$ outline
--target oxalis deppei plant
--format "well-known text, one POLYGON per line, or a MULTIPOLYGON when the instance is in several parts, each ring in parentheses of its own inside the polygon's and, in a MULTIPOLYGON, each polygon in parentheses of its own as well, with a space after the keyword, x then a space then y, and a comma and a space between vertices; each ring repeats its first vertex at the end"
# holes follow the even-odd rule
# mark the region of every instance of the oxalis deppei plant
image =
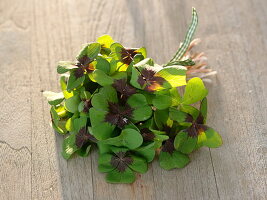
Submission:
POLYGON ((213 129, 205 124, 207 115, 207 91, 202 80, 206 80, 207 76, 216 73, 206 68, 206 58, 203 53, 193 54, 190 49, 197 44, 199 40, 192 40, 198 21, 196 10, 193 7, 192 20, 185 38, 174 57, 166 65, 158 65, 150 58, 146 58, 146 48, 126 48, 114 41, 110 36, 106 35, 99 37, 96 42, 85 45, 79 53, 75 62, 67 61, 60 61, 56 71, 61 74, 60 83, 62 92, 58 93, 50 92, 43 92, 51 106, 52 125, 56 132, 66 136, 63 142, 62 154, 65 159, 69 159, 75 154, 83 157, 88 155, 93 147, 99 151, 98 168, 100 172, 106 173, 106 181, 110 183, 131 183, 135 181, 135 173, 145 173, 148 169, 148 164, 154 160, 155 156, 159 156, 159 166, 167 170, 186 167, 190 160, 188 155, 202 146, 213 148, 219 147, 222 143, 220 135, 213 129), (177 87, 181 87, 180 91, 184 91, 179 93, 177 87), (199 108, 193 107, 198 104, 199 108))

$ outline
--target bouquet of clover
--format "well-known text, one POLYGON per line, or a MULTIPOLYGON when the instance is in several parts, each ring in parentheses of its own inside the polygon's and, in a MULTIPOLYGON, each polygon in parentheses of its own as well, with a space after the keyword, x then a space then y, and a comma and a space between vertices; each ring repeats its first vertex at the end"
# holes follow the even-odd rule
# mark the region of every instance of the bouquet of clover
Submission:
POLYGON ((148 163, 152 162, 155 156, 159 156, 159 165, 164 169, 183 168, 190 162, 188 154, 203 146, 212 148, 219 147, 222 143, 221 137, 216 131, 205 124, 207 115, 207 101, 206 97, 208 93, 201 78, 213 73, 206 66, 204 54, 190 54, 191 49, 198 41, 192 39, 198 20, 196 12, 194 8, 192 20, 184 40, 175 56, 165 65, 158 65, 150 58, 146 58, 146 48, 126 48, 114 41, 109 35, 100 36, 95 43, 86 44, 77 57, 76 62, 62 61, 58 63, 57 72, 61 74, 60 83, 62 92, 58 93, 50 92, 43 92, 51 106, 52 125, 55 131, 66 136, 63 142, 63 149, 62 154, 65 159, 69 159, 74 154, 86 157, 94 146, 99 151, 98 168, 100 172, 106 173, 106 181, 112 183, 131 183, 135 181, 135 172, 144 173, 148 170, 148 163), (179 93, 177 87, 184 86, 179 89, 183 94, 179 93), (198 109, 191 105, 200 105, 198 109))

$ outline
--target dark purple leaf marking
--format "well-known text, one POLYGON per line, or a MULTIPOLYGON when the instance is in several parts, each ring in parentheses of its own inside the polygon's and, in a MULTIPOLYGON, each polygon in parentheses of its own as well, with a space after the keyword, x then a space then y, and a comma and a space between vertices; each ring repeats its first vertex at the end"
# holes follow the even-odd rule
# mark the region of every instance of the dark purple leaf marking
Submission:
POLYGON ((162 85, 165 81, 165 79, 159 76, 155 76, 156 73, 157 72, 151 69, 147 69, 145 68, 140 71, 140 74, 137 81, 140 85, 142 88, 145 84, 145 88, 144 89, 150 92, 152 92, 154 91, 162 85))
POLYGON ((105 121, 110 123, 111 124, 118 126, 120 128, 122 128, 131 121, 128 119, 132 116, 133 110, 128 104, 123 105, 125 106, 120 106, 120 105, 116 103, 108 102, 108 107, 109 111, 105 117, 105 121))
POLYGON ((208 129, 209 128, 205 125, 204 124, 204 118, 202 114, 200 112, 196 120, 193 120, 193 118, 189 113, 186 119, 186 122, 191 122, 192 124, 191 126, 186 129, 185 128, 185 132, 189 133, 188 134, 188 136, 192 137, 196 137, 208 129))
POLYGON ((85 55, 86 56, 81 57, 76 64, 76 66, 79 68, 75 70, 74 74, 77 79, 83 76, 85 72, 90 72, 94 70, 94 66, 91 63, 93 60, 89 58, 89 57, 85 55))
POLYGON ((122 48, 120 53, 121 55, 121 62, 127 65, 131 65, 129 64, 133 61, 133 57, 137 54, 136 49, 128 49, 122 48))
POLYGON ((119 170, 117 171, 123 172, 125 171, 128 166, 128 165, 132 164, 133 160, 132 158, 128 156, 126 152, 119 152, 111 158, 111 165, 117 169, 119 170))
POLYGON ((127 83, 126 79, 119 79, 121 80, 116 80, 113 84, 112 86, 121 94, 127 97, 131 96, 131 95, 136 93, 136 89, 127 83))
POLYGON ((142 136, 144 141, 146 142, 153 141, 154 137, 155 139, 155 134, 147 128, 144 128, 140 130, 142 136))
POLYGON ((87 131, 86 127, 82 127, 84 128, 81 128, 76 136, 76 140, 75 143, 78 148, 80 148, 85 144, 90 141, 95 142, 97 142, 96 138, 87 131))
POLYGON ((174 144, 174 139, 173 138, 169 138, 169 139, 163 142, 163 143, 162 151, 165 152, 169 152, 167 153, 171 154, 175 151, 174 144))
POLYGON ((91 100, 92 99, 85 99, 84 101, 83 99, 84 105, 84 107, 83 112, 88 113, 90 108, 92 107, 91 100))

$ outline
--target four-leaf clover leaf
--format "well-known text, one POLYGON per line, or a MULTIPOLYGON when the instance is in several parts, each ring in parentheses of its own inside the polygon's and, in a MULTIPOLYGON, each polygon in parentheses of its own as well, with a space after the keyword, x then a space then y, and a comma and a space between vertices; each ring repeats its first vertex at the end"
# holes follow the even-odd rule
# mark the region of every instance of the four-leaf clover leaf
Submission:
POLYGON ((107 173, 106 178, 107 182, 112 183, 131 183, 135 181, 135 172, 144 173, 146 172, 148 168, 146 160, 144 158, 134 155, 132 152, 125 148, 115 148, 113 147, 111 151, 111 152, 99 155, 98 166, 99 171, 105 173, 107 173))

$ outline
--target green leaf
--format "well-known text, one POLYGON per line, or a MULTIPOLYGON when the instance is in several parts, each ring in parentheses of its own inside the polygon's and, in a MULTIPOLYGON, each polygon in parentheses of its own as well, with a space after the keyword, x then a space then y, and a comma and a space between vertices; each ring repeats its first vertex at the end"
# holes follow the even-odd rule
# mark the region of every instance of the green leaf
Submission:
POLYGON ((67 129, 65 128, 66 124, 66 120, 60 119, 67 116, 67 113, 65 109, 62 105, 58 106, 51 106, 50 112, 52 120, 52 126, 54 130, 58 133, 62 134, 66 134, 67 133, 67 129))
POLYGON ((136 52, 141 53, 144 58, 148 57, 147 56, 147 52, 145 47, 142 47, 138 49, 137 48, 136 52))
POLYGON ((182 111, 178 110, 174 108, 169 108, 170 114, 170 119, 178 122, 180 125, 187 126, 191 125, 191 122, 188 122, 187 119, 189 115, 186 113, 182 111))
POLYGON ((197 143, 195 149, 197 149, 205 145, 203 144, 206 140, 206 134, 204 132, 200 132, 198 135, 197 139, 197 143))
POLYGON ((146 99, 148 104, 151 105, 152 105, 153 97, 154 99, 154 94, 152 93, 148 93, 147 91, 141 90, 137 92, 141 93, 140 94, 144 95, 146 99))
POLYGON ((124 172, 119 172, 117 169, 113 169, 115 170, 109 172, 106 176, 106 181, 109 183, 133 183, 135 180, 135 175, 133 171, 131 169, 127 168, 126 169, 124 172))
POLYGON ((170 138, 168 137, 170 136, 166 135, 166 132, 152 129, 150 128, 151 131, 155 134, 155 138, 153 139, 155 143, 154 146, 155 149, 157 149, 161 147, 162 146, 162 142, 170 138))
POLYGON ((110 146, 110 150, 114 153, 116 154, 120 152, 125 152, 129 151, 129 149, 125 147, 122 147, 110 146))
POLYGON ((203 141, 203 145, 204 145, 210 148, 216 148, 222 145, 222 141, 221 137, 214 129, 210 128, 208 128, 208 129, 204 131, 204 133, 206 137, 207 138, 203 141))
POLYGON ((123 139, 121 135, 118 135, 120 136, 108 138, 104 140, 101 141, 101 144, 111 145, 121 147, 119 146, 123 146, 123 139))
POLYGON ((70 61, 59 61, 57 68, 57 73, 62 74, 67 72, 73 69, 79 68, 72 62, 70 61))
MULTIPOLYGON (((161 147, 162 146, 162 142, 169 139, 169 136, 165 135, 157 135, 155 139, 154 137, 155 145, 155 149, 157 149, 161 147)), ((166 134, 165 131, 164 133, 166 134)))
MULTIPOLYGON (((99 154, 103 154, 111 152, 110 147, 110 145, 104 144, 103 145, 102 141, 98 141, 97 144, 98 149, 99 153, 99 154)), ((91 130, 90 132, 92 132, 91 130)))
POLYGON ((172 103, 172 100, 170 96, 164 95, 159 95, 161 94, 157 95, 156 94, 155 98, 153 98, 152 102, 154 106, 158 109, 162 110, 170 107, 172 103))
POLYGON ((171 106, 176 106, 180 105, 181 101, 181 98, 179 93, 176 87, 175 87, 168 90, 163 90, 156 92, 153 98, 152 102, 155 107, 160 110, 169 108, 171 106))
POLYGON ((81 90, 80 97, 82 100, 89 100, 91 97, 91 93, 88 91, 84 91, 86 90, 82 91, 81 90))
POLYGON ((200 112, 202 115, 204 119, 204 125, 206 123, 207 113, 207 98, 205 97, 201 102, 200 108, 200 112))
POLYGON ((91 59, 92 59, 96 58, 98 54, 99 54, 101 49, 101 45, 98 43, 92 43, 88 45, 87 56, 91 59))
POLYGON ((172 106, 176 106, 180 105, 181 101, 181 97, 176 87, 175 87, 168 90, 163 90, 156 92, 154 96, 153 97, 152 102, 155 107, 161 110, 166 109, 172 106))
POLYGON ((55 109, 57 113, 60 118, 64 118, 68 116, 68 113, 63 105, 59 105, 61 106, 57 106, 55 109))
POLYGON ((109 86, 105 86, 100 89, 99 93, 95 94, 92 99, 92 106, 97 109, 99 110, 108 111, 108 102, 112 102, 114 103, 118 102, 117 96, 117 92, 116 91, 113 87, 109 86))
POLYGON ((135 67, 139 67, 149 65, 150 66, 154 66, 154 62, 152 58, 147 58, 134 65, 135 67))
POLYGON ((127 73, 123 71, 119 71, 114 73, 113 73, 111 77, 114 79, 118 80, 123 79, 127 79, 127 73))
POLYGON ((72 132, 70 131, 74 131, 74 126, 73 128, 74 120, 75 119, 79 116, 76 115, 74 115, 66 121, 66 126, 65 124, 66 130, 72 132))
POLYGON ((143 142, 143 139, 140 133, 140 132, 137 131, 133 129, 124 129, 121 134, 123 139, 123 146, 125 146, 129 148, 130 149, 135 149, 140 146, 143 142))
POLYGON ((169 113, 170 119, 174 120, 180 123, 181 122, 185 122, 188 115, 187 113, 181 111, 171 107, 169 109, 169 113))
POLYGON ((136 54, 133 58, 133 63, 130 64, 127 70, 129 72, 131 72, 131 69, 129 69, 130 65, 132 69, 133 64, 135 64, 143 60, 144 60, 144 56, 140 54, 136 54))
POLYGON ((79 95, 74 95, 76 96, 72 96, 71 98, 65 100, 65 107, 69 112, 74 113, 78 111, 78 106, 81 100, 80 99, 79 95))
POLYGON ((167 81, 164 83, 163 84, 163 88, 168 89, 175 87, 177 87, 181 86, 186 85, 186 68, 182 66, 168 66, 170 67, 166 67, 156 73, 155 76, 158 76, 163 78, 167 81))
POLYGON ((105 99, 101 93, 97 93, 99 94, 95 94, 93 97, 91 102, 93 107, 98 110, 107 111, 108 111, 108 102, 106 98, 105 99))
POLYGON ((78 106, 78 112, 82 113, 84 109, 84 105, 85 105, 83 101, 81 101, 78 106))
POLYGON ((131 169, 137 172, 143 173, 147 172, 148 168, 147 163, 144 159, 136 156, 132 156, 130 157, 134 160, 133 161, 129 166, 131 169))
POLYGON ((198 18, 197 13, 194 7, 192 10, 192 20, 190 25, 188 29, 184 40, 181 46, 178 50, 175 55, 170 61, 171 62, 180 60, 183 56, 187 50, 193 37, 195 31, 198 23, 198 18))
POLYGON ((60 120, 58 123, 58 128, 59 128, 64 132, 60 134, 67 134, 68 132, 68 130, 66 128, 66 122, 68 121, 64 120, 60 120))
POLYGON ((57 124, 60 119, 59 115, 58 115, 56 110, 55 107, 56 106, 51 106, 50 112, 52 120, 56 123, 57 126, 57 124))
POLYGON ((102 86, 105 86, 113 84, 114 81, 112 77, 108 76, 104 71, 97 69, 93 71, 94 72, 89 74, 90 79, 94 82, 96 82, 102 86))
POLYGON ((124 129, 128 129, 127 128, 133 129, 137 131, 139 131, 139 129, 135 124, 130 121, 128 121, 130 122, 123 127, 124 129))
POLYGON ((87 43, 88 44, 84 44, 83 43, 82 48, 76 57, 77 60, 81 59, 82 57, 87 55, 88 47, 89 44, 87 43))
POLYGON ((64 96, 62 92, 57 93, 49 91, 44 91, 43 94, 47 99, 49 104, 52 105, 57 105, 61 103, 64 100, 64 96))
POLYGON ((133 66, 132 68, 132 72, 131 77, 130 84, 136 88, 141 89, 142 89, 142 88, 138 82, 138 79, 140 75, 139 69, 137 67, 133 66))
POLYGON ((136 154, 141 156, 146 159, 147 162, 151 162, 154 159, 155 155, 155 150, 154 148, 155 142, 152 142, 152 143, 146 146, 142 146, 136 149, 135 152, 136 154))
POLYGON ((162 152, 161 150, 159 157, 159 159, 160 167, 166 170, 170 170, 176 168, 182 168, 186 166, 190 161, 188 156, 184 154, 180 153, 182 152, 175 151, 171 154, 167 152, 162 152))
POLYGON ((118 61, 113 58, 112 58, 110 62, 110 70, 109 74, 111 75, 117 70, 117 66, 119 61, 118 61))
POLYGON ((104 121, 105 119, 106 112, 98 110, 94 108, 92 108, 89 110, 89 114, 91 122, 92 128, 91 126, 92 133, 96 138, 96 139, 100 140, 104 140, 111 137, 113 131, 115 127, 115 126, 111 124, 104 121))
POLYGON ((127 103, 134 109, 133 112, 133 116, 132 118, 137 121, 144 121, 151 117, 152 113, 152 111, 151 107, 147 105, 147 102, 145 96, 141 94, 133 94, 128 98, 127 103))
POLYGON ((188 105, 181 105, 180 110, 183 112, 190 114, 193 118, 195 120, 196 120, 199 114, 199 110, 192 106, 188 105))
POLYGON ((182 103, 187 105, 195 103, 201 100, 207 96, 208 92, 204 85, 203 81, 200 78, 196 77, 191 79, 190 79, 187 84, 185 88, 185 92, 183 98, 182 103))
POLYGON ((101 48, 101 45, 98 43, 91 43, 89 44, 85 44, 81 51, 79 53, 77 57, 76 56, 77 60, 78 60, 84 56, 88 56, 91 60, 95 59, 100 52, 101 48))
POLYGON ((104 154, 100 154, 98 160, 98 170, 103 173, 109 172, 115 169, 115 167, 111 165, 111 160, 113 155, 106 153, 104 154))
POLYGON ((65 120, 61 120, 61 118, 66 117, 67 113, 64 107, 62 106, 54 107, 56 106, 51 106, 50 113, 51 113, 52 121, 52 126, 56 132, 61 133, 59 134, 63 134, 67 133, 67 131, 65 127, 66 123, 66 121, 65 120))
POLYGON ((105 59, 101 57, 98 57, 96 60, 97 64, 96 62, 96 69, 102 70, 102 71, 106 73, 104 74, 109 74, 110 72, 110 66, 109 62, 105 59))
POLYGON ((153 149, 155 148, 149 148, 151 149, 143 150, 138 151, 139 154, 146 159, 147 162, 152 162, 156 154, 155 150, 153 149))
POLYGON ((114 43, 110 46, 111 54, 110 54, 115 61, 116 59, 116 71, 126 71, 128 67, 128 64, 123 63, 123 58, 122 58, 123 56, 121 52, 126 49, 122 46, 122 45, 116 42, 117 43, 114 43))
POLYGON ((64 139, 62 147, 63 147, 62 155, 66 160, 70 158, 78 149, 76 145, 75 146, 76 134, 73 133, 64 139))
POLYGON ((117 146, 124 146, 130 149, 135 149, 139 147, 143 143, 143 139, 140 133, 141 132, 135 131, 137 130, 126 128, 128 129, 123 129, 120 135, 116 137, 110 138, 103 141, 102 142, 103 144, 107 144, 117 146))
POLYGON ((182 131, 178 133, 175 138, 174 143, 175 148, 183 153, 188 154, 192 152, 195 148, 196 147, 198 138, 196 137, 189 137, 187 133, 183 131, 182 131))
POLYGON ((102 35, 104 36, 100 36, 97 40, 97 42, 101 44, 102 46, 106 48, 110 48, 111 44, 115 42, 114 41, 111 36, 107 35, 102 35))
POLYGON ((176 87, 175 88, 171 88, 169 91, 170 96, 172 100, 172 106, 178 106, 181 102, 181 97, 176 87))
POLYGON ((114 103, 118 102, 117 96, 117 92, 116 91, 113 87, 109 86, 104 86, 106 87, 102 87, 99 92, 99 95, 100 93, 103 97, 104 98, 111 102, 115 102, 114 103))
POLYGON ((141 129, 145 128, 149 128, 153 126, 153 119, 151 118, 147 120, 138 124, 137 123, 138 129, 138 130, 141 129))
POLYGON ((57 125, 53 122, 52 121, 52 126, 54 130, 58 133, 63 135, 67 133, 67 129, 66 131, 64 128, 64 122, 59 121, 57 124, 57 125), (63 125, 63 126, 61 125, 62 123, 63 125))
POLYGON ((67 90, 67 84, 65 79, 66 77, 65 76, 61 76, 60 81, 60 83, 61 89, 65 98, 66 99, 67 99, 73 96, 73 91, 69 92, 67 90))
POLYGON ((154 119, 155 123, 159 130, 164 129, 162 128, 166 125, 170 127, 171 127, 173 123, 171 119, 170 121, 169 114, 169 110, 167 109, 163 110, 156 110, 154 113, 154 119))
POLYGON ((73 120, 73 127, 76 132, 79 132, 79 130, 87 125, 87 117, 80 117, 73 120))
POLYGON ((116 60, 119 60, 120 62, 121 57, 121 53, 120 53, 124 47, 120 44, 118 43, 113 43, 110 47, 112 53, 112 57, 116 60))
POLYGON ((77 154, 82 157, 86 157, 90 154, 91 146, 92 145, 87 145, 89 146, 84 146, 80 149, 76 151, 77 154))
POLYGON ((67 91, 69 91, 69 92, 73 89, 78 87, 78 86, 82 85, 83 81, 84 83, 85 77, 86 76, 83 76, 77 79, 74 74, 75 73, 71 72, 70 75, 67 85, 67 91))
POLYGON ((142 107, 136 108, 133 110, 133 114, 132 119, 136 121, 144 121, 150 118, 152 114, 152 111, 150 106, 144 106, 142 107))

